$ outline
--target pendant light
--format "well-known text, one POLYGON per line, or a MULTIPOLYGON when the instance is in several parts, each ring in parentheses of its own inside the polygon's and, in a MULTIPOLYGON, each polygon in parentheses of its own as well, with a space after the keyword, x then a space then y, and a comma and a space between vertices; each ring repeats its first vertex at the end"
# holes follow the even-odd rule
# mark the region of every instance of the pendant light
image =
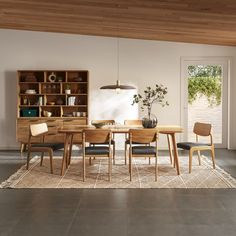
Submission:
POLYGON ((102 89, 116 90, 117 94, 118 92, 119 94, 120 90, 126 90, 137 89, 133 86, 129 85, 124 85, 120 83, 119 76, 119 38, 117 38, 117 79, 116 84, 108 85, 106 85, 99 88, 102 89))

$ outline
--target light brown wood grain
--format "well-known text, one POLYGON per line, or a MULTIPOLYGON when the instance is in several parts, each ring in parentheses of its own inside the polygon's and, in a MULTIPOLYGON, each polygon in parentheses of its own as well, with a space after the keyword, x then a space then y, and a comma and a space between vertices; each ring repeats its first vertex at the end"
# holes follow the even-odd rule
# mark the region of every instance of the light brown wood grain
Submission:
POLYGON ((168 0, 157 1, 147 0, 133 0, 129 1, 119 0, 90 0, 78 1, 70 0, 66 1, 58 0, 49 1, 23 0, 14 0, 10 1, 6 0, 0 0, 0 28, 28 30, 50 32, 57 32, 77 34, 106 36, 170 41, 198 43, 236 46, 236 4, 235 0, 231 0, 217 1, 213 0, 203 1, 181 0, 170 1, 168 0))
MULTIPOLYGON (((36 124, 45 122, 47 124, 50 134, 44 141, 48 143, 59 143, 64 142, 65 135, 56 131, 62 127, 70 125, 84 125, 88 124, 88 95, 89 97, 88 83, 89 79, 87 70, 23 70, 17 71, 17 117, 16 124, 17 130, 15 139, 25 145, 28 141, 29 127, 32 124, 36 124), (64 103, 60 105, 55 103, 59 98, 65 101, 69 97, 64 92, 67 83, 74 87, 74 93, 70 96, 74 96, 84 102, 81 104, 77 104, 73 106, 69 106, 64 103), (19 110, 28 108, 38 109, 38 117, 23 117, 19 110), (87 112, 84 117, 67 117, 63 115, 66 113, 73 114, 73 111, 87 112), (49 81, 48 79, 52 72, 56 74, 58 78, 62 77, 62 82, 57 81, 54 83, 49 81), (55 111, 56 108, 57 114, 49 118, 44 116, 43 110, 55 111), (49 85, 52 86, 52 85, 59 86, 54 92, 49 92, 43 88, 49 85), (23 99, 26 98, 34 98, 34 104, 24 104, 23 99), (30 95, 25 93, 27 89, 32 89, 32 88, 36 90, 36 94, 30 95), (32 74, 36 77, 34 82, 27 80, 27 76, 32 74), (35 104, 40 96, 44 97, 43 104, 35 104), (82 81, 76 80, 81 76, 82 81), (48 104, 48 102, 53 102, 53 104, 48 104)), ((74 143, 78 144, 82 144, 82 136, 77 133, 74 137, 74 143)), ((32 142, 38 142, 38 137, 32 137, 32 142)))

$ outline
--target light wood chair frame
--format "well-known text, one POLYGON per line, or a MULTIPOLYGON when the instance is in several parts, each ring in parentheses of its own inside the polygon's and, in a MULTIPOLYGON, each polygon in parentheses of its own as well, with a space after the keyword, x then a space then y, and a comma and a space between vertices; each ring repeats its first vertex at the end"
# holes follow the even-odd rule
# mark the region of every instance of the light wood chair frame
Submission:
MULTIPOLYGON (((135 120, 124 120, 124 125, 128 125, 132 126, 133 124, 133 126, 138 125, 136 126, 140 125, 141 127, 142 123, 142 120, 137 119, 135 120)), ((128 138, 128 134, 126 134, 125 137, 125 166, 127 163, 127 157, 128 147, 129 143, 127 143, 128 138)))
MULTIPOLYGON (((115 125, 115 120, 93 120, 92 119, 91 124, 96 123, 106 123, 108 125, 115 125)), ((115 142, 115 135, 113 132, 112 137, 112 138, 114 141, 112 144, 113 148, 113 164, 115 164, 115 153, 116 147, 115 142)))
POLYGON ((191 147, 189 151, 189 173, 191 173, 192 169, 192 161, 193 153, 197 151, 199 165, 201 165, 201 156, 200 151, 209 150, 210 150, 214 170, 215 168, 215 151, 214 147, 213 138, 211 132, 211 124, 196 122, 194 125, 193 133, 194 132, 196 136, 196 141, 198 144, 199 138, 199 136, 203 136, 211 138, 210 139, 210 143, 209 145, 195 146, 191 147))
POLYGON ((149 129, 130 129, 129 134, 129 141, 130 139, 129 148, 129 167, 130 181, 132 181, 132 158, 135 157, 150 157, 148 158, 154 157, 155 159, 155 181, 157 181, 158 169, 158 162, 157 164, 158 158, 158 134, 157 130, 149 129), (134 154, 132 153, 132 149, 133 145, 132 142, 137 142, 141 144, 139 145, 146 145, 151 143, 155 143, 155 154, 134 154), (153 137, 151 138, 146 135, 151 133, 153 133, 153 137), (143 135, 139 136, 139 135, 136 136, 137 133, 141 133, 143 135))
POLYGON ((44 154, 46 151, 49 155, 50 159, 50 170, 52 175, 53 173, 53 149, 49 147, 36 147, 32 146, 32 138, 34 137, 38 137, 40 140, 41 141, 36 143, 44 143, 46 135, 55 135, 55 133, 49 133, 47 124, 45 123, 41 123, 39 124, 34 124, 30 125, 29 132, 28 143, 27 148, 28 146, 27 163, 27 170, 29 169, 29 165, 31 154, 31 152, 41 152, 41 157, 40 166, 42 166, 43 162, 44 154), (41 130, 42 128, 42 132, 41 130))
POLYGON ((111 130, 107 129, 84 129, 82 133, 82 143, 83 163, 83 181, 87 180, 86 179, 86 158, 88 157, 91 165, 91 158, 94 157, 108 157, 108 180, 111 181, 112 167, 112 151, 111 144, 112 134, 111 130), (86 146, 87 143, 100 144, 101 140, 103 142, 108 142, 109 154, 107 155, 101 154, 103 155, 93 154, 86 154, 85 150, 86 146), (90 137, 87 136, 89 136, 88 134, 90 133, 90 137), (105 139, 103 138, 106 137, 105 139))

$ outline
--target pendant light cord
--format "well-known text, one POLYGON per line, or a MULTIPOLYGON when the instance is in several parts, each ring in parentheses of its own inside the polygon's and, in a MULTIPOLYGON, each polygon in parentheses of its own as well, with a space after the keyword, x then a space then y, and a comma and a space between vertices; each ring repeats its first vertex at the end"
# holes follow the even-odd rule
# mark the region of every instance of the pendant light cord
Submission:
POLYGON ((117 39, 117 81, 119 81, 119 36, 117 39))

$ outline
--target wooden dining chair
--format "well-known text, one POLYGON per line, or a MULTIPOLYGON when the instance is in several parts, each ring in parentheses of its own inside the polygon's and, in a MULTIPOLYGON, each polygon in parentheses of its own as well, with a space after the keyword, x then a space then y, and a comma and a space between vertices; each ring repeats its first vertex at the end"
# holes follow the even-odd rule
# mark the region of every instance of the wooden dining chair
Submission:
MULTIPOLYGON (((115 125, 115 120, 93 120, 92 119, 91 124, 96 123, 102 123, 108 125, 115 125)), ((116 146, 114 134, 112 134, 111 145, 112 143, 113 149, 113 164, 115 164, 115 154, 116 146)), ((103 143, 101 144, 96 144, 97 145, 103 145, 105 144, 103 143)), ((96 145, 92 143, 90 144, 92 145, 96 145)), ((109 143, 105 143, 107 146, 108 144, 109 143)))
POLYGON ((47 135, 55 135, 55 133, 49 133, 48 131, 48 127, 46 123, 42 123, 38 124, 32 124, 30 125, 28 142, 28 146, 27 165, 27 171, 29 168, 29 164, 32 151, 33 152, 41 152, 41 159, 40 166, 42 166, 43 162, 44 154, 46 151, 49 155, 50 159, 50 168, 52 175, 53 173, 53 151, 58 150, 64 148, 64 143, 45 143, 45 139, 47 135), (38 137, 39 138, 39 142, 32 141, 33 136, 34 137, 38 137))
MULTIPOLYGON (((136 120, 124 120, 124 125, 131 126, 142 126, 142 120, 138 120, 138 119, 136 120)), ((125 166, 127 163, 127 154, 128 146, 130 142, 130 141, 127 134, 126 133, 125 140, 125 166)), ((135 144, 134 142, 133 144, 135 144)))
POLYGON ((132 181, 132 159, 135 157, 154 157, 155 159, 155 181, 157 181, 157 174, 158 168, 157 164, 158 152, 158 148, 157 144, 158 138, 158 133, 156 129, 130 129, 129 134, 129 142, 130 140, 129 147, 129 165, 130 181, 132 181), (133 146, 134 143, 138 143, 138 145, 133 146), (153 146, 152 142, 153 143, 155 144, 153 146))
POLYGON ((83 181, 85 181, 86 177, 86 160, 87 156, 90 160, 92 156, 93 157, 107 157, 108 159, 108 178, 109 182, 111 179, 111 175, 112 167, 111 163, 112 157, 111 139, 112 135, 111 130, 107 129, 86 129, 82 131, 83 146, 82 144, 83 156, 83 181), (86 146, 86 143, 93 143, 94 145, 92 146, 86 146), (102 144, 109 144, 107 145, 101 145, 102 144), (95 145, 97 144, 99 144, 99 145, 95 145))
POLYGON ((194 124, 193 133, 196 134, 196 142, 181 142, 177 143, 177 147, 189 151, 189 173, 191 173, 192 165, 192 160, 193 154, 196 150, 198 154, 198 156, 199 165, 201 165, 201 158, 200 151, 206 150, 210 150, 212 159, 213 167, 215 170, 215 154, 213 140, 211 132, 211 124, 195 122, 197 123, 194 124), (200 143, 199 140, 199 136, 208 137, 210 138, 209 143, 200 143))

